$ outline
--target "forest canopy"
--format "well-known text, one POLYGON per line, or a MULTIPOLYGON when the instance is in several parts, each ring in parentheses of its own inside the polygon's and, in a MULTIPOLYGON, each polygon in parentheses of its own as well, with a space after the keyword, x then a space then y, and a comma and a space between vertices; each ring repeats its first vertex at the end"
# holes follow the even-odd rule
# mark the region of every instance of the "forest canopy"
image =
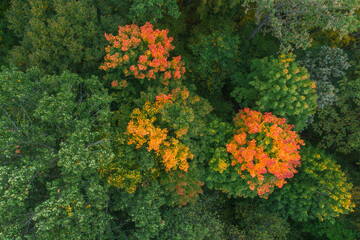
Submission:
POLYGON ((360 49, 360 3, 356 0, 278 0, 122 0, 10 0, 0 2, 0 239, 197 239, 265 239, 345 239, 360 239, 360 116, 360 49))

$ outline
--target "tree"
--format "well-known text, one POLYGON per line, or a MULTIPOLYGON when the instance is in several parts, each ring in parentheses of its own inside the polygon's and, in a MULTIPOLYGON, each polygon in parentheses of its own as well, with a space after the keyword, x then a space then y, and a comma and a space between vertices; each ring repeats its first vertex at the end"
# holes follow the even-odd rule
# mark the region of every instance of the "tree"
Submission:
POLYGON ((337 95, 337 102, 330 106, 326 106, 318 110, 314 118, 314 122, 311 126, 311 130, 315 133, 313 137, 317 139, 318 146, 325 149, 330 149, 338 152, 345 153, 358 152, 360 141, 359 122, 360 92, 360 78, 352 79, 347 79, 345 78, 339 82, 339 92, 337 95))
POLYGON ((163 17, 167 15, 176 19, 180 17, 180 12, 178 8, 176 0, 138 0, 130 0, 132 3, 129 14, 131 20, 135 21, 138 24, 143 24, 148 21, 155 22, 162 19, 163 17))
POLYGON ((330 30, 338 32, 341 38, 348 34, 357 30, 359 20, 358 15, 354 13, 360 8, 356 0, 345 1, 345 0, 338 1, 316 0, 299 0, 291 1, 283 0, 279 1, 275 0, 247 0, 242 4, 250 10, 254 10, 258 25, 248 37, 249 40, 257 33, 266 26, 270 27, 267 30, 269 31, 280 40, 283 49, 291 50, 292 47, 305 49, 311 46, 311 31, 316 29, 325 30, 330 30))
POLYGON ((302 157, 302 163, 298 174, 292 179, 281 189, 274 192, 264 204, 275 211, 279 211, 285 216, 289 216, 296 221, 303 222, 312 220, 327 221, 333 222, 340 214, 345 214, 349 213, 353 210, 354 205, 351 201, 351 192, 352 184, 347 181, 345 174, 341 171, 340 167, 332 158, 328 156, 322 151, 313 147, 310 146, 302 148, 300 153, 302 157))
POLYGON ((124 17, 116 10, 123 7, 124 3, 116 3, 109 0, 104 3, 100 1, 85 0, 77 1, 63 0, 59 1, 51 0, 41 0, 27 1, 13 0, 7 15, 9 26, 20 40, 20 44, 11 50, 9 59, 11 63, 25 69, 32 66, 37 66, 43 71, 50 74, 55 73, 59 74, 65 70, 89 76, 95 72, 102 55, 102 50, 105 45, 105 41, 102 37, 105 30, 116 30, 117 24, 124 22, 124 17))
POLYGON ((315 113, 316 105, 315 82, 310 80, 307 70, 299 65, 292 54, 287 55, 283 54, 278 59, 272 58, 254 59, 251 63, 251 72, 246 76, 241 76, 233 80, 234 90, 231 94, 243 107, 249 107, 258 110, 271 112, 277 116, 286 118, 288 123, 295 125, 295 130, 299 131, 305 128, 309 116, 315 113))
POLYGON ((342 49, 338 48, 332 48, 325 46, 323 46, 317 49, 307 51, 305 55, 300 62, 308 71, 310 75, 310 79, 316 82, 316 90, 318 107, 322 108, 327 105, 331 105, 336 102, 338 89, 334 86, 338 86, 338 81, 345 77, 347 72, 346 71, 350 67, 349 60, 347 55, 342 49))
POLYGON ((264 198, 268 197, 276 186, 282 188, 288 178, 292 178, 296 172, 296 167, 300 166, 300 156, 298 153, 300 146, 304 144, 294 131, 291 130, 292 126, 285 124, 286 120, 278 118, 270 113, 262 113, 245 108, 244 110, 240 110, 234 119, 235 127, 235 133, 230 141, 225 148, 218 147, 215 151, 213 158, 209 161, 209 173, 206 183, 210 186, 228 193, 233 196, 248 197, 253 197, 257 195, 264 198), (229 158, 227 152, 231 154, 229 158))
POLYGON ((236 51, 239 40, 238 36, 234 36, 228 28, 222 31, 215 31, 208 35, 201 34, 197 34, 190 47, 193 54, 192 60, 195 63, 191 64, 191 71, 194 76, 194 81, 199 85, 209 90, 211 94, 216 95, 221 91, 226 81, 236 66, 236 51))
POLYGON ((263 240, 286 239, 290 229, 289 223, 277 213, 272 212, 267 209, 262 205, 257 203, 241 202, 240 201, 235 204, 234 211, 234 218, 238 224, 238 228, 244 230, 246 234, 247 238, 245 239, 263 240))
POLYGON ((110 44, 106 48, 105 62, 99 67, 107 72, 106 80, 110 82, 117 105, 114 112, 113 123, 114 131, 113 138, 117 139, 114 143, 115 158, 111 159, 110 163, 103 166, 101 171, 111 185, 126 190, 130 193, 135 193, 140 185, 157 182, 167 191, 166 203, 170 205, 185 205, 189 202, 194 202, 202 190, 202 174, 197 167, 197 163, 201 161, 196 155, 203 151, 197 143, 207 124, 206 116, 210 113, 211 107, 205 100, 194 94, 194 86, 184 87, 181 81, 184 77, 185 69, 181 56, 174 57, 170 62, 170 53, 175 47, 171 44, 172 38, 167 37, 168 30, 153 29, 152 25, 147 22, 142 28, 134 24, 119 27, 118 36, 104 34, 110 44))
POLYGON ((98 172, 100 158, 110 159, 112 153, 108 150, 110 142, 104 137, 109 129, 107 124, 111 99, 96 77, 83 79, 76 75, 66 72, 59 76, 43 75, 39 69, 33 68, 24 73, 15 69, 4 69, 0 74, 1 85, 0 90, 1 115, 0 128, 1 135, 0 146, 2 153, 0 157, 0 218, 1 238, 6 239, 34 238, 49 239, 67 238, 76 239, 104 239, 111 238, 112 219, 107 210, 109 202, 108 188, 98 172))

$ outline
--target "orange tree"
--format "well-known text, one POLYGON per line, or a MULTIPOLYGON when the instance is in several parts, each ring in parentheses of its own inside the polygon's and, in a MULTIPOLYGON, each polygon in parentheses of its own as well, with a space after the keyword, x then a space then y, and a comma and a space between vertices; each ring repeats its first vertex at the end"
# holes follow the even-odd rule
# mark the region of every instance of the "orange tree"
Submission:
POLYGON ((104 34, 110 44, 106 48, 105 62, 99 68, 106 71, 105 78, 115 100, 113 108, 114 143, 113 148, 117 154, 113 159, 102 166, 101 171, 111 185, 125 190, 129 193, 135 193, 138 189, 155 181, 160 183, 167 192, 167 203, 184 205, 193 200, 202 192, 201 187, 204 183, 201 180, 201 173, 196 166, 197 159, 196 154, 202 151, 197 142, 206 127, 206 116, 211 110, 210 105, 203 99, 193 93, 194 86, 184 87, 180 81, 184 78, 185 68, 180 56, 170 58, 170 54, 174 47, 171 43, 172 38, 167 36, 168 30, 154 30, 150 23, 146 23, 143 27, 139 27, 135 24, 119 27, 118 35, 104 34))
POLYGON ((236 129, 235 133, 229 143, 224 147, 217 148, 213 158, 210 160, 209 167, 208 182, 209 186, 223 191, 232 195, 246 197, 254 197, 256 194, 266 199, 276 186, 280 188, 286 183, 286 179, 293 177, 296 172, 296 167, 300 166, 300 157, 299 153, 300 145, 305 145, 295 132, 291 130, 293 126, 286 124, 285 118, 279 118, 269 113, 262 114, 261 112, 255 111, 245 108, 244 110, 240 110, 234 119, 236 129))
POLYGON ((105 38, 109 41, 110 45, 105 48, 106 53, 105 62, 100 68, 106 71, 110 69, 120 68, 123 77, 133 76, 135 79, 157 80, 166 85, 168 85, 170 79, 178 81, 185 72, 185 69, 181 61, 181 56, 173 57, 172 61, 168 60, 170 51, 174 49, 174 47, 171 43, 173 38, 167 36, 168 30, 154 30, 152 25, 148 22, 140 28, 134 24, 123 27, 119 26, 118 35, 114 36, 111 34, 105 34, 105 38))

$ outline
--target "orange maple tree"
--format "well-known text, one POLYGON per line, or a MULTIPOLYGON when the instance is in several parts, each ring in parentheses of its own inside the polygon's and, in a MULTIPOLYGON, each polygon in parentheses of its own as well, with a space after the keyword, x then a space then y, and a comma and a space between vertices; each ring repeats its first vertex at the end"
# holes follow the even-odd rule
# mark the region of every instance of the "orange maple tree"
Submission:
POLYGON ((237 131, 230 143, 226 145, 228 152, 232 154, 231 166, 237 166, 237 171, 241 178, 245 179, 251 190, 256 190, 259 196, 264 196, 272 190, 274 186, 281 188, 286 182, 286 178, 292 178, 296 172, 296 167, 300 165, 300 154, 299 156, 300 145, 304 145, 304 143, 295 132, 291 130, 293 126, 286 123, 285 118, 279 118, 269 113, 262 114, 261 112, 252 110, 245 108, 244 110, 240 110, 234 119, 235 126, 237 127, 237 131))
POLYGON ((175 48, 171 43, 173 38, 167 36, 168 32, 168 29, 164 30, 154 29, 152 25, 148 22, 143 26, 141 28, 134 24, 119 27, 118 35, 106 34, 105 32, 105 38, 111 43, 105 49, 106 52, 105 61, 99 68, 103 70, 114 69, 120 66, 123 72, 126 77, 131 75, 138 79, 147 79, 149 80, 156 79, 165 85, 168 85, 170 79, 179 80, 185 72, 184 62, 181 61, 181 56, 173 57, 171 61, 169 52, 175 48))

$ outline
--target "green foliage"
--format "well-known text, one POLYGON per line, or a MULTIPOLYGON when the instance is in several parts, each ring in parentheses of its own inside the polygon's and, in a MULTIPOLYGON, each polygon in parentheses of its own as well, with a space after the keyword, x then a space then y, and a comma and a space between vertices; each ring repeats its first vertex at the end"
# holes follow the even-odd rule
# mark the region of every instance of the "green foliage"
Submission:
POLYGON ((119 16, 117 12, 117 8, 111 8, 111 2, 108 7, 103 7, 100 1, 91 1, 47 0, 24 1, 16 0, 11 2, 11 6, 7 15, 9 26, 21 40, 21 44, 12 49, 10 55, 10 62, 24 69, 32 66, 36 66, 46 73, 60 73, 65 70, 90 76, 90 73, 95 73, 99 63, 105 43, 103 36, 104 30, 117 30, 113 26, 109 28, 110 21, 119 24, 123 21, 119 16))
POLYGON ((207 0, 200 0, 200 3, 198 3, 197 12, 199 15, 201 20, 207 21, 210 18, 215 15, 221 16, 226 18, 227 17, 232 16, 238 14, 238 8, 240 4, 243 1, 239 0, 215 0, 211 1, 207 0))
POLYGON ((251 64, 251 72, 245 77, 240 77, 233 80, 234 90, 231 94, 243 107, 248 107, 265 112, 270 112, 277 116, 286 118, 288 123, 296 125, 294 130, 299 131, 303 129, 306 125, 306 121, 311 114, 315 113, 316 104, 315 83, 308 79, 309 75, 305 68, 299 66, 292 56, 283 54, 279 59, 272 58, 254 59, 251 64))
POLYGON ((114 195, 114 200, 113 205, 111 211, 118 211, 120 210, 126 212, 127 217, 127 221, 134 224, 133 226, 128 226, 126 230, 129 233, 125 235, 124 239, 153 239, 154 237, 159 238, 159 231, 164 228, 164 223, 161 216, 160 208, 165 202, 163 196, 164 192, 158 183, 155 182, 142 186, 135 194, 125 192, 127 191, 121 192, 117 191, 114 195))
POLYGON ((180 12, 177 5, 176 0, 129 0, 132 4, 130 8, 129 18, 134 21, 138 24, 143 24, 148 21, 153 23, 161 20, 164 16, 168 16, 172 17, 176 19, 180 17, 180 12))
POLYGON ((310 31, 317 28, 323 30, 330 30, 338 32, 341 38, 350 33, 358 29, 359 18, 355 11, 359 9, 358 1, 354 0, 328 1, 324 0, 315 1, 311 0, 278 1, 270 0, 247 0, 242 3, 250 10, 254 11, 259 27, 254 30, 254 34, 260 30, 263 25, 268 26, 267 32, 269 31, 280 40, 283 49, 290 50, 292 47, 305 49, 311 46, 311 42, 310 31), (254 9, 253 3, 257 6, 254 9))
POLYGON ((339 82, 339 92, 337 96, 337 102, 330 106, 326 106, 318 110, 311 128, 315 134, 319 147, 343 153, 348 153, 358 151, 360 144, 360 127, 359 116, 358 114, 360 110, 360 77, 353 80, 345 78, 339 82))
POLYGON ((303 223, 303 230, 304 232, 308 232, 313 236, 320 238, 322 237, 326 237, 326 239, 333 240, 341 240, 345 239, 350 240, 355 240, 359 238, 360 237, 360 233, 351 227, 353 227, 347 220, 343 218, 339 218, 335 223, 332 223, 328 221, 323 222, 315 221, 311 221, 303 223))
POLYGON ((7 64, 6 58, 9 51, 16 41, 16 39, 13 33, 13 32, 8 29, 8 23, 6 17, 5 19, 5 14, 10 5, 10 1, 6 0, 5 0, 0 3, 0 66, 3 65, 7 64))
POLYGON ((219 216, 211 211, 206 201, 202 197, 201 201, 200 198, 195 205, 189 205, 185 207, 181 208, 167 208, 163 214, 163 218, 165 226, 160 235, 159 239, 171 239, 178 240, 187 239, 191 240, 214 239, 225 239, 224 232, 224 224, 219 220, 219 216))
POLYGON ((290 227, 286 220, 277 213, 269 212, 264 206, 252 203, 240 202, 235 205, 234 213, 234 217, 238 224, 240 225, 237 227, 245 231, 247 239, 262 240, 274 240, 287 239, 287 235, 290 231, 290 227))
POLYGON ((238 37, 233 35, 228 29, 227 31, 215 31, 208 35, 199 34, 193 41, 193 43, 189 46, 192 51, 194 64, 191 64, 190 71, 195 75, 194 80, 207 89, 212 93, 219 93, 224 85, 225 79, 229 77, 235 65, 234 62, 235 60, 238 42, 238 37))
POLYGON ((346 177, 334 160, 319 150, 310 146, 302 148, 300 153, 302 157, 299 171, 294 178, 289 180, 287 184, 281 189, 274 192, 264 204, 268 207, 276 211, 280 211, 284 216, 289 216, 296 221, 308 221, 316 219, 322 221, 327 220, 333 222, 335 218, 342 214, 347 214, 353 210, 354 205, 351 201, 351 190, 352 184, 347 182, 346 177))
MULTIPOLYGON (((286 118, 299 131, 306 127, 309 116, 314 122, 305 134, 321 147, 347 154, 342 156, 351 169, 349 178, 356 186, 359 178, 353 161, 357 161, 360 138, 359 129, 359 96, 360 84, 356 73, 347 76, 350 65, 346 54, 341 49, 325 47, 328 40, 320 40, 316 43, 322 47, 305 52, 301 63, 309 70, 300 67, 291 54, 266 58, 279 52, 279 45, 284 50, 309 47, 314 32, 328 33, 328 38, 351 37, 355 45, 348 45, 352 58, 357 60, 356 35, 349 33, 358 28, 359 5, 356 0, 327 1, 221 0, 14 0, 0 2, 0 65, 15 65, 23 70, 3 68, 0 74, 0 239, 267 239, 313 239, 359 239, 359 210, 347 215, 359 201, 359 187, 353 189, 334 160, 316 148, 308 147, 301 150, 302 164, 298 169, 299 159, 295 149, 299 147, 269 122, 260 123, 254 110, 246 124, 238 119, 237 129, 230 123, 235 108, 248 107, 266 112, 268 119, 275 115, 286 118), (246 198, 264 194, 265 199, 272 192, 268 200, 257 200, 246 198), (141 24, 152 21, 156 28, 149 23, 141 30, 131 23, 141 24), (315 89, 318 94, 319 109, 315 117, 316 100, 315 89), (263 152, 271 149, 268 159, 263 152), (274 184, 280 188, 272 194, 274 184), (267 131, 257 132, 258 127, 267 131), (293 228, 290 234, 289 223, 293 228)), ((292 131, 291 136, 301 141, 292 131)))
POLYGON ((334 86, 337 86, 338 81, 345 77, 346 71, 350 66, 347 54, 343 50, 339 48, 331 48, 326 46, 322 46, 322 47, 316 50, 311 51, 307 51, 305 56, 300 62, 308 71, 310 75, 310 79, 316 82, 316 92, 318 96, 317 100, 319 108, 323 108, 324 106, 333 104, 337 98, 336 93, 337 95, 338 89, 334 86))
POLYGON ((0 218, 1 238, 6 239, 35 238, 48 239, 70 238, 75 239, 102 239, 111 238, 112 232, 107 230, 111 227, 111 216, 105 211, 109 199, 107 194, 108 188, 102 184, 102 180, 98 172, 99 167, 98 158, 106 156, 110 157, 111 152, 107 151, 103 147, 110 144, 104 139, 99 140, 100 136, 99 131, 108 131, 107 120, 109 113, 109 105, 111 100, 96 77, 83 79, 74 74, 64 73, 60 76, 43 76, 39 69, 33 68, 24 73, 14 69, 4 69, 0 74, 1 86, 0 90, 1 114, 0 128, 1 134, 0 148, 4 154, 1 158, 0 175, 1 180, 0 184, 1 212, 0 218), (99 231, 92 231, 95 227, 99 231))
POLYGON ((225 145, 232 136, 235 128, 230 124, 225 122, 222 122, 218 119, 214 119, 209 125, 207 132, 202 139, 203 143, 203 148, 207 150, 208 159, 206 163, 207 164, 206 168, 207 170, 205 183, 208 188, 220 190, 230 196, 249 197, 256 197, 257 192, 251 190, 245 180, 237 172, 233 166, 231 166, 231 160, 225 145))

